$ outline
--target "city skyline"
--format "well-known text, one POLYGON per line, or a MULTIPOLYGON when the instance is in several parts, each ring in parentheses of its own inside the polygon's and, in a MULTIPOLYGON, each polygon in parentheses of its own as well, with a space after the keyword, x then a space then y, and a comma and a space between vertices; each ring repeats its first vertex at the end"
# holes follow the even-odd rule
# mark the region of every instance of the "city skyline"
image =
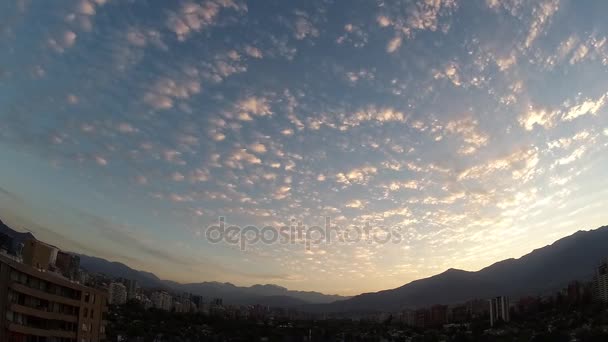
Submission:
POLYGON ((454 268, 474 271, 506 258, 517 258, 575 232, 603 226, 608 190, 605 174, 608 164, 608 25, 602 17, 608 3, 547 0, 526 4, 519 1, 379 1, 369 2, 204 0, 163 3, 80 0, 46 3, 11 1, 0 5, 0 41, 9 48, 0 53, 0 176, 0 218, 13 228, 28 229, 39 238, 67 250, 113 260, 180 282, 218 281, 244 285, 273 283, 292 289, 349 295, 392 288, 454 268), (327 217, 341 227, 370 225, 372 232, 391 227, 403 238, 397 243, 340 242, 329 244, 254 244, 245 250, 229 243, 210 243, 205 232, 223 216, 228 224, 281 227, 296 222, 322 226, 327 217))

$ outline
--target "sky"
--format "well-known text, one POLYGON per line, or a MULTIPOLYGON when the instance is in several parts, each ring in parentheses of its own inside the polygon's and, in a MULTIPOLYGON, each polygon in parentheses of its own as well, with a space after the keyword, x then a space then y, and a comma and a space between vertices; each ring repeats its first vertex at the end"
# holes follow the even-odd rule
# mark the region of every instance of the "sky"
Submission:
POLYGON ((273 283, 293 289, 350 295, 391 288, 453 268, 475 271, 500 260, 520 256, 570 234, 603 226, 608 202, 608 26, 606 1, 567 0, 255 1, 232 0, 172 1, 134 0, 6 1, 0 3, 0 218, 17 229, 33 231, 36 237, 64 249, 114 260, 181 282, 218 281, 245 285, 273 283), (207 228, 218 223, 221 216, 230 225, 278 228, 298 221, 307 226, 324 224, 326 218, 342 230, 365 226, 393 239, 385 243, 370 240, 315 243, 306 248, 301 237, 290 243, 255 243, 243 249, 236 243, 210 241, 207 228))

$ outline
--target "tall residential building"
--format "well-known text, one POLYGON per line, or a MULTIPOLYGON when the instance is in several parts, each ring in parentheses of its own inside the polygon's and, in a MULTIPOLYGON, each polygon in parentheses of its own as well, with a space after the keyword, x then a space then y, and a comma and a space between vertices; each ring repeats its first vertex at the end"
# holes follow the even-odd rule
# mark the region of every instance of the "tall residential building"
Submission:
POLYGON ((171 311, 173 303, 172 302, 172 296, 168 293, 164 291, 156 291, 151 294, 150 298, 153 304, 153 307, 159 309, 167 311, 171 311))
POLYGON ((125 286, 127 293, 127 299, 136 299, 137 295, 137 292, 139 288, 138 282, 134 279, 120 278, 119 281, 125 286))
POLYGON ((23 263, 38 269, 49 270, 55 266, 56 261, 59 250, 58 248, 35 239, 30 239, 25 242, 22 253, 23 263))
POLYGON ((593 283, 595 295, 596 299, 603 302, 608 303, 608 258, 597 267, 593 283))
MULTIPOLYGON (((70 281, 56 274, 21 263, 5 255, 0 255, 0 341, 20 342, 39 341, 79 342, 84 341, 97 342, 105 340, 105 316, 107 312, 107 294, 103 291, 83 286, 70 281)), ((41 255, 34 253, 34 260, 41 255)), ((38 260, 44 261, 46 257, 38 260)))
POLYGON ((73 280, 77 280, 79 278, 80 260, 79 256, 68 253, 61 251, 59 251, 56 258, 55 265, 59 272, 69 279, 73 280))
POLYGON ((490 306, 490 325, 493 326, 499 321, 508 322, 510 321, 509 302, 509 298, 504 296, 499 296, 489 300, 490 306))
POLYGON ((435 305, 430 308, 431 313, 430 320, 432 325, 435 326, 440 326, 447 323, 448 317, 448 306, 444 305, 435 305))
POLYGON ((122 305, 126 303, 127 299, 127 291, 125 285, 121 283, 117 282, 111 282, 108 288, 108 300, 109 304, 116 305, 122 305))

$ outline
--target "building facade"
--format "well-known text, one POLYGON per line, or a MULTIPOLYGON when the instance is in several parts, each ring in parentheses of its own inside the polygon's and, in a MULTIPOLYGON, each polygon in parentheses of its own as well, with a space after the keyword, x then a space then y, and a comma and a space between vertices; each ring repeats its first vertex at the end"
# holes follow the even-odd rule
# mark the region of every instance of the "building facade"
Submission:
POLYGON ((60 250, 57 254, 57 256, 55 261, 55 265, 60 272, 66 277, 71 280, 75 280, 79 278, 80 262, 80 258, 79 256, 64 252, 60 250))
POLYGON ((493 326, 499 321, 508 322, 510 321, 510 315, 509 298, 504 296, 499 296, 489 300, 490 306, 490 325, 493 326))
POLYGON ((608 304, 608 258, 597 268, 594 278, 593 284, 595 296, 597 300, 608 304))
POLYGON ((121 278, 118 280, 125 286, 127 294, 127 299, 134 299, 137 297, 137 293, 139 289, 139 285, 137 281, 133 279, 121 278))
MULTIPOLYGON (((105 340, 105 316, 107 312, 107 294, 103 291, 86 287, 71 281, 59 275, 21 263, 6 255, 0 255, 0 341, 5 342, 96 342, 105 340)), ((41 253, 43 257, 39 260, 46 260, 45 254, 41 253)))
POLYGON ((173 300, 172 296, 168 293, 164 291, 157 291, 152 293, 151 298, 150 298, 153 304, 153 307, 159 309, 167 311, 171 311, 173 304, 173 300))
POLYGON ((57 256, 59 252, 58 248, 35 239, 30 239, 25 242, 22 253, 23 263, 38 269, 45 270, 50 270, 56 263, 57 256))
POLYGON ((124 305, 127 301, 127 290, 124 284, 118 282, 114 282, 109 284, 108 291, 108 303, 114 305, 124 305))

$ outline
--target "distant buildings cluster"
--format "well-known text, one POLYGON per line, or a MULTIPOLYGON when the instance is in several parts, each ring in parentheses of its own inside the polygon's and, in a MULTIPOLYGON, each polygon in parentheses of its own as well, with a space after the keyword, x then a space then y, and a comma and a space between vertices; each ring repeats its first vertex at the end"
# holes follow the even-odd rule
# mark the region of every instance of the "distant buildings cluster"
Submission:
MULTIPOLYGON (((512 313, 519 313, 524 314, 537 312, 541 306, 549 301, 560 301, 572 304, 589 303, 593 301, 608 303, 608 258, 596 268, 594 277, 592 282, 586 283, 574 281, 554 296, 542 297, 522 297, 513 303, 507 296, 499 296, 486 300, 474 299, 463 304, 451 305, 435 305, 425 308, 403 310, 398 317, 401 322, 413 327, 424 328, 440 327, 449 324, 463 324, 481 318, 489 319, 491 328, 499 322, 510 322, 512 313)), ((379 319, 386 319, 386 317, 379 317, 379 319)))

